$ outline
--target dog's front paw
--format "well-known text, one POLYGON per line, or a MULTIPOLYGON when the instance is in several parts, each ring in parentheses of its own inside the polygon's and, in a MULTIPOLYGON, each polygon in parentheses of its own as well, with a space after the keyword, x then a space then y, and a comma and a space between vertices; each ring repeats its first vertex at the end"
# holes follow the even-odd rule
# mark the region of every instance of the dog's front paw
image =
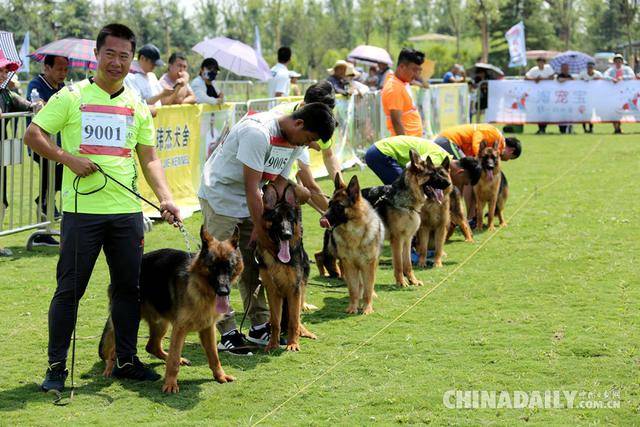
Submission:
POLYGON ((426 256, 423 256, 421 255, 418 260, 417 266, 420 268, 426 268, 427 266, 427 261, 426 256))
POLYGON ((441 259, 436 259, 438 260, 434 260, 433 268, 439 268, 443 267, 443 264, 441 259))
POLYGON ((372 305, 368 304, 370 305, 366 305, 363 309, 363 314, 366 315, 372 314, 374 311, 372 305))
POLYGON ((500 227, 507 227, 508 225, 509 224, 505 221, 501 223, 500 222, 500 227))
POLYGON ((296 342, 291 342, 287 344, 286 349, 288 351, 298 352, 300 351, 300 347, 298 343, 296 342))
POLYGON ((162 387, 162 392, 165 393, 178 393, 179 389, 178 384, 176 379, 166 379, 162 387))
POLYGON ((265 352, 270 352, 274 350, 279 349, 279 343, 270 341, 265 348, 264 347, 265 352))
POLYGON ((491 232, 495 231, 495 226, 492 224, 487 227, 489 228, 487 228, 489 232, 491 232))
POLYGON ((351 314, 357 314, 358 312, 358 310, 357 305, 350 304, 345 311, 346 313, 351 314))
POLYGON ((414 277, 410 277, 409 279, 409 283, 414 286, 423 286, 423 282, 414 277))
POLYGON ((235 380, 235 377, 225 374, 224 370, 220 369, 214 372, 214 378, 217 382, 222 384, 223 383, 231 382, 235 380))
POLYGON ((403 277, 401 278, 403 279, 396 279, 396 285, 403 288, 408 287, 410 283, 409 282, 407 278, 403 277))

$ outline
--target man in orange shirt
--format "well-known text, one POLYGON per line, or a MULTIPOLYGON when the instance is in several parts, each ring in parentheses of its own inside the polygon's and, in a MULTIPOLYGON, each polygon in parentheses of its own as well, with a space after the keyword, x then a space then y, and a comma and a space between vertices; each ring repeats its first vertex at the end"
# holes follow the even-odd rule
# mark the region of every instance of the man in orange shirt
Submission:
POLYGON ((521 150, 521 145, 519 140, 513 137, 507 138, 494 126, 487 124, 466 124, 450 127, 444 130, 435 138, 434 142, 450 153, 455 155, 456 149, 462 151, 465 156, 469 156, 478 157, 479 149, 482 140, 491 146, 496 140, 499 144, 499 150, 501 154, 501 160, 506 161, 519 157, 521 150), (456 146, 452 148, 452 144, 456 146))
POLYGON ((411 92, 410 83, 420 77, 424 60, 424 53, 413 49, 403 48, 399 54, 397 67, 395 73, 388 77, 382 90, 382 103, 384 112, 387 118, 386 125, 392 136, 401 135, 406 135, 422 137, 423 133, 422 121, 411 92))

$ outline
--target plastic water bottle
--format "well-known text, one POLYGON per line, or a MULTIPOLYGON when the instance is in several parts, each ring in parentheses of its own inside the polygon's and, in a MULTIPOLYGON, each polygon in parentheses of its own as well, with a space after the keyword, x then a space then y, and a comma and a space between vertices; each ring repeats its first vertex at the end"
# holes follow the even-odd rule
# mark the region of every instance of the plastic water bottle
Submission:
POLYGON ((37 89, 35 88, 33 88, 30 95, 31 101, 34 104, 41 100, 40 95, 37 89))

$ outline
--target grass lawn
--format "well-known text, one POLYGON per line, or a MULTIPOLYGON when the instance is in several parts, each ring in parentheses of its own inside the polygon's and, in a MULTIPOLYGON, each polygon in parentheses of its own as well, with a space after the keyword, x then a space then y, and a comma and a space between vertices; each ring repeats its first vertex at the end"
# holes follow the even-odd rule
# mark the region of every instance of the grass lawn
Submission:
MULTIPOLYGON (((612 136, 610 126, 601 125, 594 134, 533 136, 533 126, 522 137, 525 152, 521 159, 504 164, 512 192, 506 210, 509 226, 494 233, 482 233, 475 244, 466 244, 458 233, 446 248, 445 268, 417 271, 426 286, 401 290, 394 286, 388 247, 378 273, 374 315, 346 315, 347 289, 338 282, 318 277, 313 264, 307 300, 320 308, 303 316, 307 326, 320 337, 318 341, 303 340, 301 353, 283 353, 242 358, 221 355, 224 368, 238 380, 225 386, 214 382, 195 334, 189 335, 184 353, 195 365, 181 369, 179 395, 165 396, 160 393, 161 382, 148 385, 102 379, 97 346, 106 315, 108 272, 103 258, 99 261, 79 310, 75 400, 67 407, 54 407, 51 395, 40 393, 37 386, 46 370, 47 310, 55 285, 56 249, 23 250, 26 234, 2 238, 2 243, 15 251, 14 258, 0 260, 0 367, 0 424, 123 423, 246 425, 260 421, 266 425, 409 423, 509 425, 524 421, 545 425, 638 424, 640 412, 640 289, 638 285, 638 243, 640 239, 639 134, 612 136), (605 393, 619 393, 620 409, 447 409, 442 400, 447 390, 528 391, 577 391, 576 401, 607 400, 605 393)), ((181 235, 166 225, 157 225, 146 237, 147 251, 163 247, 185 248, 181 235)), ((310 254, 319 249, 322 239, 318 213, 305 208, 305 245, 310 254)), ((140 330, 139 348, 142 359, 163 374, 165 366, 143 352, 148 328, 143 323, 140 330)), ((376 185, 375 176, 367 171, 359 173, 364 185, 376 185)), ((186 222, 194 235, 202 220, 197 214, 186 222)), ((241 311, 237 290, 231 301, 241 311)), ((326 191, 333 189, 329 181, 322 182, 326 191)))

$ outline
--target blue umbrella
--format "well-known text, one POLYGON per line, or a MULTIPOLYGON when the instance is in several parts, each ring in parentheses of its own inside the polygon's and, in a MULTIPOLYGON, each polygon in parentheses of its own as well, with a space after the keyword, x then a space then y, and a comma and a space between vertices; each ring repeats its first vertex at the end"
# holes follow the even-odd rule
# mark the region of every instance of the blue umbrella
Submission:
POLYGON ((595 62, 594 58, 581 52, 573 51, 566 51, 555 56, 549 63, 556 73, 559 73, 562 64, 569 64, 569 72, 572 74, 577 74, 584 70, 589 62, 595 62))

